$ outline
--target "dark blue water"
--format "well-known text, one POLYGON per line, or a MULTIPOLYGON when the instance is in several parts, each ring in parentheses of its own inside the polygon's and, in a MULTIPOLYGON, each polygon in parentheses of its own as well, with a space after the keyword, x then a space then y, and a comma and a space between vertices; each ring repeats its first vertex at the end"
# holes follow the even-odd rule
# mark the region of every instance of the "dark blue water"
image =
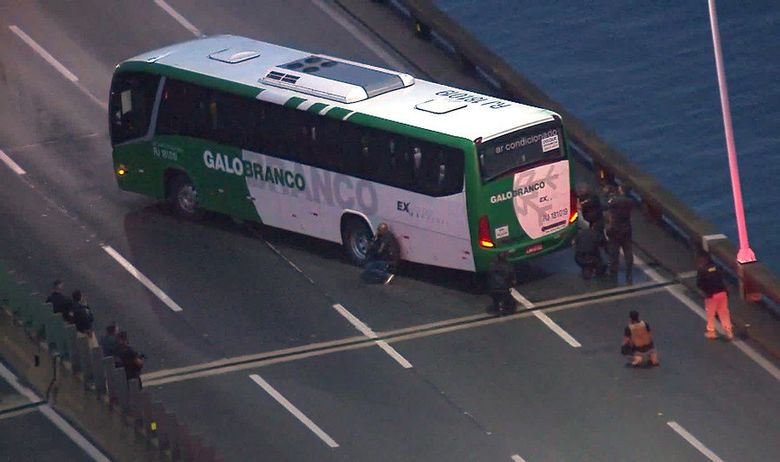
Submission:
MULTIPOLYGON (((622 152, 737 243, 736 226, 708 12, 706 0, 602 1, 437 0, 438 5, 489 47, 622 152)), ((750 243, 759 260, 780 272, 780 177, 780 2, 769 0, 721 0, 717 7, 750 243)))

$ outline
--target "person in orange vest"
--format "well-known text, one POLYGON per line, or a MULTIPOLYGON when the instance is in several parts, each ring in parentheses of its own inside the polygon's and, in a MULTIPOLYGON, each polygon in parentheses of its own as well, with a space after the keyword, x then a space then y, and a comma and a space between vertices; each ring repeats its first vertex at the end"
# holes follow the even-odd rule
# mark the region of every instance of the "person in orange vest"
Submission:
POLYGON ((633 351, 633 360, 628 365, 635 367, 641 367, 648 359, 651 366, 660 366, 655 349, 650 327, 648 323, 639 319, 639 313, 633 309, 629 314, 629 323, 625 330, 624 334, 623 345, 630 347, 633 351))
POLYGON ((725 283, 720 269, 711 259, 707 254, 703 254, 698 257, 697 284, 698 288, 704 292, 705 296, 704 301, 707 321, 705 335, 708 339, 716 339, 715 320, 716 314, 720 321, 725 332, 727 340, 732 340, 734 337, 728 304, 728 295, 725 283))

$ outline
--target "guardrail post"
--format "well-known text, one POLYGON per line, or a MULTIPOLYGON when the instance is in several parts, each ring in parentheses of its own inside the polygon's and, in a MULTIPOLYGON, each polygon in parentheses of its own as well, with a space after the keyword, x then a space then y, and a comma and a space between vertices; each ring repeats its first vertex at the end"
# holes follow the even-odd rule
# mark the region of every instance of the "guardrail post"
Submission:
POLYGON ((63 357, 69 360, 73 368, 73 372, 77 372, 81 371, 81 366, 78 355, 76 351, 77 332, 76 327, 72 324, 68 324, 64 329, 64 337, 65 341, 63 342, 65 347, 64 352, 60 352, 63 357))
MULTIPOLYGON (((100 347, 90 349, 89 356, 92 369, 94 385, 95 385, 95 391, 98 397, 102 397, 106 392, 106 376, 104 364, 104 359, 102 351, 100 347)), ((110 359, 113 361, 113 358, 107 358, 110 359)))
POLYGON ((741 297, 745 300, 751 302, 758 302, 761 300, 762 296, 760 289, 751 276, 744 264, 737 264, 737 272, 741 297))

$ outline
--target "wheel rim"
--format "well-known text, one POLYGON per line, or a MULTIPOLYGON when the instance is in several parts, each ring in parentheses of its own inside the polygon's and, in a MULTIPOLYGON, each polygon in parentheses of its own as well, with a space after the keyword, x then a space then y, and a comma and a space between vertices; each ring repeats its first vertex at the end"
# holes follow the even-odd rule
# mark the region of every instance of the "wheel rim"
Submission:
POLYGON ((192 185, 183 185, 179 190, 177 197, 178 204, 180 209, 188 214, 194 214, 196 207, 196 198, 197 194, 195 190, 192 185))
POLYGON ((353 231, 352 236, 351 243, 351 247, 353 254, 361 260, 366 258, 370 238, 366 229, 364 228, 358 228, 353 231))

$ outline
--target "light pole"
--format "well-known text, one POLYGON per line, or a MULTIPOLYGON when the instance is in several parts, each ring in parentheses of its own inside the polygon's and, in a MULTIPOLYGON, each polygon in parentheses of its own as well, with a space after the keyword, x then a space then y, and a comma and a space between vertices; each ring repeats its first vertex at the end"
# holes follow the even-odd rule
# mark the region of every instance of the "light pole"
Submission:
POLYGON ((723 119, 726 139, 730 172, 739 242, 739 249, 737 255, 737 262, 741 264, 756 262, 756 257, 749 245, 745 219, 736 153, 730 110, 727 87, 722 55, 715 3, 715 0, 708 0, 709 13, 713 42, 723 119))

